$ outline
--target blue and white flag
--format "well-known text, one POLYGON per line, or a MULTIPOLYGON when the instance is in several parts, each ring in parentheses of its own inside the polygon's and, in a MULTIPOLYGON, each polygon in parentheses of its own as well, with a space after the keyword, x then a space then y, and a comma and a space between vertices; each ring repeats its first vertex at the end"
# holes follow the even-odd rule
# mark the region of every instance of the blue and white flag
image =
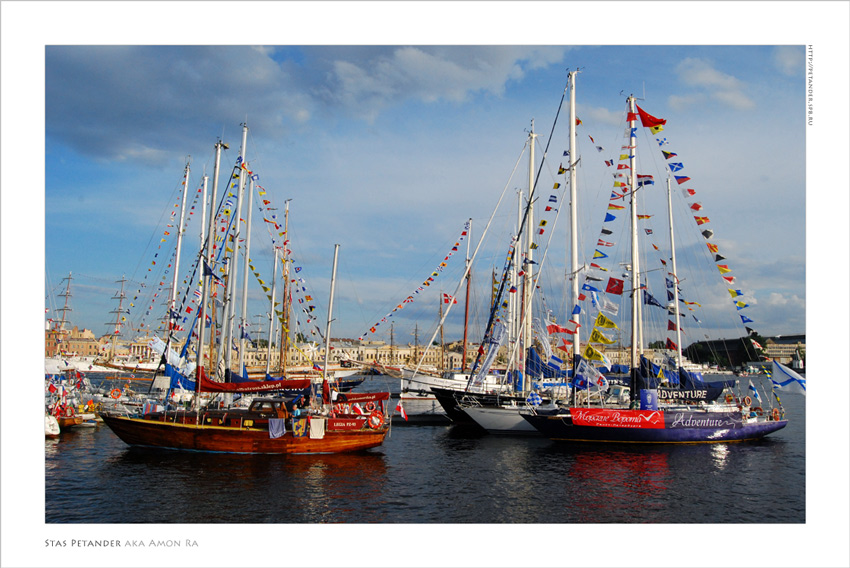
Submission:
POLYGON ((526 399, 527 403, 532 406, 538 406, 542 403, 542 399, 537 392, 531 392, 526 399))
POLYGON ((806 379, 791 369, 775 361, 772 362, 772 374, 771 378, 773 385, 777 390, 806 395, 806 379))
POLYGON ((576 370, 576 379, 574 383, 575 388, 581 390, 592 387, 600 391, 607 391, 609 387, 607 379, 594 367, 588 363, 586 359, 582 358, 576 370))
POLYGON ((751 392, 752 396, 755 400, 761 402, 760 397, 758 392, 756 388, 753 384, 751 380, 749 382, 749 389, 751 392))

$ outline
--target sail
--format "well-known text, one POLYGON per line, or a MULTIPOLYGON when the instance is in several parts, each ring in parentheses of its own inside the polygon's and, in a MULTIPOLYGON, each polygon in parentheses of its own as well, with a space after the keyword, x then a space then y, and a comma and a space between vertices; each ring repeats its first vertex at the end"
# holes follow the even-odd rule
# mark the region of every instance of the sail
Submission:
POLYGON ((493 332, 491 336, 487 341, 489 345, 489 350, 477 374, 472 379, 472 385, 479 387, 484 383, 485 378, 489 372, 492 364, 496 357, 500 347, 504 342, 506 338, 506 330, 505 326, 501 321, 497 321, 493 328, 493 332))
POLYGON ((191 380, 183 373, 179 371, 177 367, 169 363, 165 363, 165 374, 170 380, 170 389, 176 389, 195 390, 195 381, 191 380))
MULTIPOLYGON (((217 382, 209 380, 203 372, 201 378, 201 391, 206 392, 228 393, 268 392, 284 390, 298 390, 309 389, 311 385, 311 379, 290 379, 266 381, 256 381, 247 379, 237 382, 217 382)), ((188 378, 171 365, 166 363, 165 374, 171 379, 170 388, 175 389, 195 390, 196 382, 188 378)))
MULTIPOLYGON (((179 368, 180 372, 187 376, 193 373, 196 365, 195 362, 187 362, 174 351, 168 347, 168 354, 166 360, 166 364, 179 368)), ((148 345, 150 348, 161 356, 166 352, 166 343, 158 337, 154 337, 150 341, 148 345)))

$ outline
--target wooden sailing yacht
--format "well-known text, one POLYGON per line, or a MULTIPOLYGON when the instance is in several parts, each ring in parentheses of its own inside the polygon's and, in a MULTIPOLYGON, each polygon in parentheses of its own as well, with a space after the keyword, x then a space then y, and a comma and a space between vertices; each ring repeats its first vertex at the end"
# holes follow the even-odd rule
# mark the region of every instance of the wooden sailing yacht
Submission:
MULTIPOLYGON (((131 445, 184 450, 235 453, 331 453, 363 450, 381 445, 390 430, 389 393, 333 393, 326 372, 317 379, 255 381, 251 380, 221 381, 207 376, 204 355, 206 350, 205 325, 198 325, 198 358, 194 382, 173 369, 169 371, 172 381, 194 389, 195 393, 191 408, 148 411, 138 415, 116 412, 103 412, 104 423, 122 440, 131 445), (253 398, 248 408, 228 404, 228 394, 253 395, 270 394, 274 396, 253 398)), ((215 235, 216 209, 211 206, 206 246, 200 255, 203 272, 201 277, 202 299, 197 321, 204 322, 215 276, 211 268, 215 262, 212 245, 215 235)), ((335 245, 326 331, 325 364, 327 368, 338 250, 335 245)), ((212 202, 216 201, 221 151, 225 144, 217 142, 212 202)), ((213 353, 215 332, 211 329, 209 362, 228 358, 213 353)), ((244 152, 247 127, 243 126, 243 144, 239 164, 245 165, 244 152)), ((225 333, 233 310, 225 307, 225 333)), ((224 350, 229 352, 230 338, 225 335, 224 350)), ((230 268, 235 269, 235 252, 229 261, 230 268)), ((234 216, 238 223, 239 206, 234 216)), ((238 374, 229 372, 224 375, 232 377, 238 374)))

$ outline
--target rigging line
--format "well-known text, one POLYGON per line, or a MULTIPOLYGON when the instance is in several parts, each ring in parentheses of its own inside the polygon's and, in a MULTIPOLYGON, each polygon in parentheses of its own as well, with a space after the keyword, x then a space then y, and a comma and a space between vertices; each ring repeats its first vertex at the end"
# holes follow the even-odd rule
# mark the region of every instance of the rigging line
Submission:
MULTIPOLYGON (((557 109, 545 150, 532 187, 528 197, 528 203, 525 209, 523 216, 517 235, 517 243, 519 242, 519 238, 522 234, 528 219, 530 213, 530 209, 541 173, 547 157, 548 151, 558 119, 569 85, 569 79, 568 79, 557 109)), ((505 277, 510 270, 515 258, 516 254, 509 259, 495 300, 485 331, 485 338, 492 333, 493 324, 495 320, 495 315, 505 289, 506 279, 505 277)), ((472 369, 476 369, 481 360, 482 353, 479 351, 472 369)))
MULTIPOLYGON (((479 239, 478 243, 465 268, 463 275, 459 281, 457 286, 452 295, 456 297, 462 286, 474 263, 476 257, 484 241, 508 188, 524 154, 527 143, 525 143, 519 155, 509 178, 503 189, 495 207, 479 239)), ((426 356, 438 333, 441 326, 443 325, 451 310, 452 304, 449 304, 420 358, 414 371, 412 378, 415 378, 424 361, 426 356)))
MULTIPOLYGON (((168 205, 163 208, 158 221, 153 232, 151 234, 148 242, 144 249, 146 253, 151 249, 151 245, 156 235, 156 231, 159 231, 165 216, 165 211, 173 206, 168 205)), ((181 174, 180 180, 176 185, 171 194, 167 203, 171 203, 176 199, 179 194, 179 188, 183 187, 183 174, 181 174)), ((140 270, 142 261, 146 258, 147 254, 143 254, 139 260, 132 274, 135 278, 136 273, 140 270)), ((188 186, 183 190, 184 191, 188 191, 188 186)))
MULTIPOLYGON (((523 321, 532 315, 533 300, 535 293, 538 289, 539 281, 545 265, 552 239, 554 235, 554 230, 561 212, 559 208, 552 223, 552 229, 549 235, 543 255, 538 266, 536 277, 533 282, 531 294, 529 298, 529 302, 524 307, 525 312, 521 315, 523 321)), ((517 355, 520 341, 515 341, 513 349, 510 358, 508 362, 507 369, 511 369, 517 355)), ((527 348, 531 346, 524 346, 527 348)))

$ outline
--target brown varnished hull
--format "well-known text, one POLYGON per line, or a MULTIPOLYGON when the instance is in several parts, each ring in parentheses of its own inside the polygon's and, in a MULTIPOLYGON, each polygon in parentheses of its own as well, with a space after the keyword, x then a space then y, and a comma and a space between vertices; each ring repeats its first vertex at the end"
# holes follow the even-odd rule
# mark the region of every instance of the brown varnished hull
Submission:
POLYGON ((270 439, 269 429, 173 423, 115 415, 103 415, 104 422, 121 440, 130 445, 194 451, 257 454, 290 454, 355 452, 381 446, 390 428, 337 431, 326 431, 322 439, 313 439, 308 436, 296 437, 289 430, 280 438, 270 439))
POLYGON ((82 417, 76 415, 71 417, 67 417, 63 416, 57 417, 57 421, 60 427, 60 429, 64 430, 68 428, 82 424, 83 420, 82 417))

